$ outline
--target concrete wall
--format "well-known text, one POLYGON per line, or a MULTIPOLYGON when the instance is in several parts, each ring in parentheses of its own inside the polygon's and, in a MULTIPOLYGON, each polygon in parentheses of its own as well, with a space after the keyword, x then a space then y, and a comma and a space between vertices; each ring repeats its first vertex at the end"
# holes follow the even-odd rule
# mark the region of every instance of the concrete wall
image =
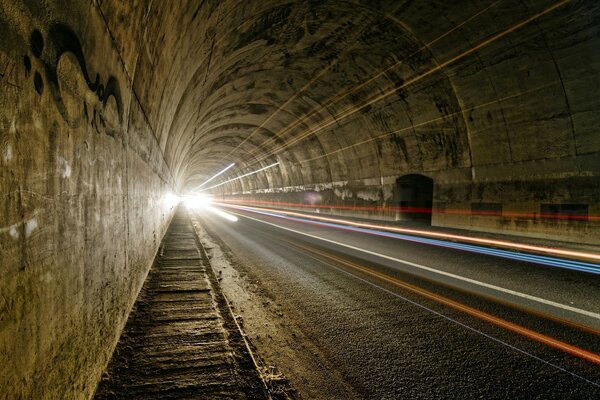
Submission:
POLYGON ((0 399, 79 399, 90 398, 148 270, 172 213, 174 204, 171 196, 175 183, 141 105, 132 91, 132 80, 97 5, 86 1, 69 3, 7 0, 0 3, 0 399))
MULTIPOLYGON (((432 225, 437 226, 548 239, 596 245, 600 244, 600 204, 598 200, 600 193, 599 177, 589 176, 521 181, 490 181, 475 183, 465 178, 462 182, 456 177, 449 183, 443 181, 444 174, 430 174, 434 181, 432 225), (566 216, 544 214, 542 210, 545 204, 583 204, 588 206, 588 218, 570 218, 566 216), (477 209, 473 207, 482 203, 499 206, 500 210, 477 209)), ((283 188, 251 190, 233 195, 222 193, 215 196, 216 200, 224 200, 234 203, 284 209, 292 209, 385 221, 400 221, 408 219, 400 209, 400 203, 396 193, 398 176, 350 182, 336 182, 332 184, 303 185, 283 188)))

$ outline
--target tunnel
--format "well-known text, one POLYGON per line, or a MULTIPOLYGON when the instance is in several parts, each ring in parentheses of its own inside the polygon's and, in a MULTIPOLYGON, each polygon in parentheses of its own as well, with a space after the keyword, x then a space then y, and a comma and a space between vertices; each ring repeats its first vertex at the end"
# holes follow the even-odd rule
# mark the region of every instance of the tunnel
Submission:
MULTIPOLYGON (((222 364, 243 369, 258 361, 259 388, 230 398, 278 398, 272 386, 286 376, 301 398, 493 398, 523 395, 592 398, 598 393, 600 280, 600 7, 594 0, 377 0, 245 0, 133 1, 101 0, 0 0, 0 397, 11 399, 89 399, 100 396, 100 382, 119 375, 110 363, 119 359, 120 343, 143 333, 129 326, 150 295, 167 296, 155 280, 185 252, 199 267, 181 266, 184 287, 197 278, 204 282, 189 299, 215 308, 225 342, 235 342, 249 361, 233 355, 222 364), (251 285, 274 285, 257 305, 239 306, 233 281, 247 276, 251 285), (442 347, 472 344, 477 331, 513 352, 504 358, 495 347, 476 361, 466 358, 470 351, 442 347), (299 335, 280 340, 257 319, 263 304, 281 307, 267 327, 299 335), (424 339, 437 339, 432 348, 461 360, 461 367, 429 355, 424 339), (184 203, 209 195, 211 218, 184 203), (540 376, 535 384, 518 386, 510 378, 540 376), (364 358, 369 366, 362 375, 347 365, 364 358), (341 288, 349 272, 355 275, 356 289, 341 288), (411 296, 426 296, 416 312, 403 308, 416 301, 411 296), (227 272, 225 260, 232 266, 248 263, 243 272, 227 272), (550 372, 526 373, 529 362, 550 372), (381 307, 370 301, 392 295, 381 307), (540 343, 554 343, 551 350, 539 350, 540 343), (446 339, 455 328, 462 339, 446 339), (536 330, 525 338, 507 336, 536 330), (305 367, 286 368, 305 359, 305 367), (301 308, 307 298, 318 304, 301 308), (293 346, 306 339, 305 350, 293 346), (472 378, 486 370, 489 378, 472 378), (276 363, 282 372, 267 372, 276 363), (473 268, 465 277, 459 268, 473 268), (497 363, 500 373, 487 371, 497 363)), ((192 391, 190 374, 184 379, 169 378, 168 398, 222 398, 192 391)), ((111 391, 106 398, 156 398, 111 391)))

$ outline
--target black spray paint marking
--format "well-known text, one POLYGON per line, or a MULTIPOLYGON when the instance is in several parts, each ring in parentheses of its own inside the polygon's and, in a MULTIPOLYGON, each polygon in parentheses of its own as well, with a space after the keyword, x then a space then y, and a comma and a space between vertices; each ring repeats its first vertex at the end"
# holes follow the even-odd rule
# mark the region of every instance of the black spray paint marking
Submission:
MULTIPOLYGON (((117 108, 119 123, 122 124, 123 114, 123 106, 119 83, 115 76, 109 76, 105 86, 101 81, 99 73, 92 79, 89 72, 81 44, 77 36, 72 29, 62 23, 54 23, 49 28, 46 44, 40 31, 36 29, 30 35, 30 45, 33 55, 40 59, 44 66, 45 77, 50 91, 59 111, 65 121, 71 124, 61 93, 58 79, 57 68, 60 60, 63 55, 70 53, 74 55, 77 61, 88 88, 95 93, 103 109, 98 111, 94 109, 91 124, 97 131, 100 126, 107 127, 103 112, 110 97, 114 98, 117 108)), ((44 87, 43 79, 37 71, 34 76, 34 88, 41 95, 44 87)), ((88 117, 87 107, 84 102, 84 114, 88 117)), ((115 132, 106 132, 113 137, 115 132)))

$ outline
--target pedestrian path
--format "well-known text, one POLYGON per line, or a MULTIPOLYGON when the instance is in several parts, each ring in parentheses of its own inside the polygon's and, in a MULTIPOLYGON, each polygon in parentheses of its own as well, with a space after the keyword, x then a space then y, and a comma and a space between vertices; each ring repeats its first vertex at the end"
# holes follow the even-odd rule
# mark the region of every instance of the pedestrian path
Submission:
POLYGON ((107 369, 95 395, 96 399, 252 399, 266 398, 262 383, 241 338, 241 334, 237 328, 212 275, 208 261, 199 245, 191 220, 181 206, 177 211, 165 236, 143 288, 138 298, 107 369))

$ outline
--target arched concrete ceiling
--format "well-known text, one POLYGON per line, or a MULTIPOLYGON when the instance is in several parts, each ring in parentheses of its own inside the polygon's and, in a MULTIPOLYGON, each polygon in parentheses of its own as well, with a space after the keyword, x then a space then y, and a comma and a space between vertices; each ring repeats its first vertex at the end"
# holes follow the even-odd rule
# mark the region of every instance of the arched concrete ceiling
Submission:
POLYGON ((157 137, 166 160, 182 187, 193 188, 232 162, 238 164, 214 182, 232 178, 278 161, 280 165, 256 176, 230 184, 226 192, 377 178, 415 172, 453 171, 470 180, 479 168, 575 157, 600 151, 600 141, 592 125, 598 120, 599 101, 589 94, 589 84, 594 86, 600 64, 598 8, 593 1, 520 0, 450 1, 266 1, 262 0, 186 2, 143 1, 130 5, 118 1, 102 0, 99 5, 133 83, 133 89, 157 137))

